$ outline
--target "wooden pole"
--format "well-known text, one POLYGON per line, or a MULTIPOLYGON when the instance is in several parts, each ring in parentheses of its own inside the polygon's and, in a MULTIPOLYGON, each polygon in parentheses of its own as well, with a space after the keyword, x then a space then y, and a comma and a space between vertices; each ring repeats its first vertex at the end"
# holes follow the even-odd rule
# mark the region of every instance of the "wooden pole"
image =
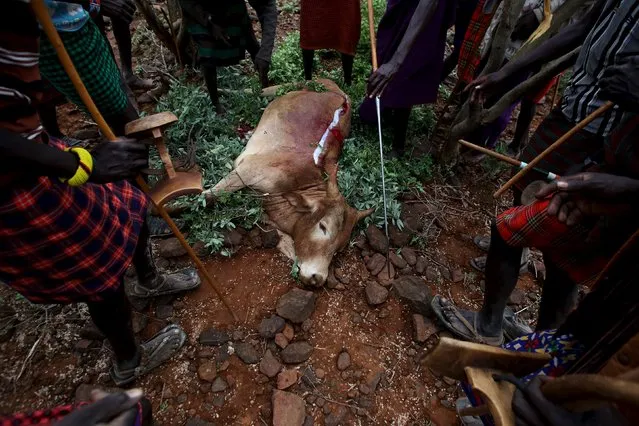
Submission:
POLYGON ((544 158, 555 150, 580 130, 582 129, 598 117, 614 106, 613 102, 607 102, 580 122, 530 162, 527 166, 522 169, 493 195, 496 198, 500 197, 526 174, 532 169, 544 158))
MULTIPOLYGON (((105 137, 110 141, 114 142, 118 139, 97 108, 81 79, 49 15, 48 9, 42 0, 32 0, 31 5, 36 17, 50 41, 65 71, 68 75, 80 97, 105 137)), ((195 264, 198 269, 217 294, 222 302, 232 315, 235 321, 239 321, 238 317, 227 301, 211 275, 175 224, 166 211, 163 206, 154 203, 155 207, 195 264)), ((135 181, 146 194, 150 193, 150 187, 139 175, 135 181)))
POLYGON ((373 72, 378 69, 378 62, 376 48, 376 39, 374 17, 374 13, 373 0, 368 0, 368 11, 369 27, 371 47, 373 72))

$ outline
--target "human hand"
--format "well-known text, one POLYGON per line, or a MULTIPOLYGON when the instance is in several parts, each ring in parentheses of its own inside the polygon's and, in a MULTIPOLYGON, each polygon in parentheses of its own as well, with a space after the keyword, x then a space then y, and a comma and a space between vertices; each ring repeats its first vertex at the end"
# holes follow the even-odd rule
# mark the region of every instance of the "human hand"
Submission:
POLYGON ((136 389, 123 392, 110 394, 100 391, 93 391, 91 397, 94 402, 87 406, 79 409, 66 416, 60 421, 53 424, 56 426, 91 426, 95 425, 116 426, 132 426, 135 422, 137 415, 137 410, 136 406, 143 396, 142 390, 136 389))
POLYGON ((621 214, 629 212, 633 206, 627 201, 635 198, 639 188, 639 181, 625 177, 602 173, 581 173, 576 175, 560 178, 545 186, 537 192, 536 197, 543 200, 552 194, 551 202, 548 206, 547 213, 552 216, 557 216, 558 220, 570 226, 577 224, 586 216, 609 215, 621 214))
POLYGON ((516 23, 513 31, 511 35, 511 40, 526 40, 532 35, 539 25, 539 23, 535 14, 532 10, 530 10, 522 14, 516 23))
POLYGON ((620 106, 623 110, 631 112, 639 112, 639 72, 639 58, 635 57, 630 57, 628 61, 624 63, 607 67, 598 83, 601 90, 601 95, 602 99, 608 100, 620 106))
POLYGON ((399 69, 399 64, 392 62, 388 62, 379 67, 367 80, 367 92, 370 98, 374 98, 381 95, 386 87, 394 77, 399 69))
POLYGON ((464 92, 471 91, 470 99, 471 103, 476 104, 478 103, 483 104, 488 96, 493 92, 497 90, 497 88, 503 85, 506 79, 506 76, 501 70, 496 72, 481 76, 472 81, 464 90, 464 92))
POLYGON ((112 18, 120 19, 128 23, 132 22, 136 9, 135 4, 133 0, 101 0, 100 7, 101 12, 106 16, 112 18))
POLYGON ((208 16, 209 29, 212 36, 215 40, 223 42, 226 46, 231 47, 228 37, 225 32, 223 27, 219 25, 214 23, 212 16, 208 16))
POLYGON ((513 377, 500 377, 500 379, 513 383, 517 387, 512 402, 512 408, 515 415, 515 421, 518 426, 595 426, 599 425, 620 426, 623 422, 618 412, 610 407, 584 412, 571 412, 547 399, 542 392, 542 386, 553 379, 546 376, 538 376, 526 385, 513 377))
POLYGON ((257 58, 254 60, 254 64, 259 76, 262 88, 265 88, 269 86, 269 82, 268 75, 270 67, 270 63, 263 59, 257 58))
POLYGON ((106 183, 134 178, 139 174, 141 169, 146 168, 148 164, 148 151, 144 144, 131 139, 120 139, 115 142, 105 142, 97 146, 91 153, 93 160, 93 170, 88 181, 95 183, 106 183))

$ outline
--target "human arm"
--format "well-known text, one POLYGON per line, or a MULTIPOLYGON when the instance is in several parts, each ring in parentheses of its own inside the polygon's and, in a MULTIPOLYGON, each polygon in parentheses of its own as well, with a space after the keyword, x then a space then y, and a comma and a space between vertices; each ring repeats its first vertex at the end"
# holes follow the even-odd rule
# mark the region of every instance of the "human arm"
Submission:
MULTIPOLYGON (((77 155, 48 145, 34 142, 14 133, 0 129, 0 170, 21 173, 36 177, 45 176, 52 178, 69 178, 75 174, 79 166, 79 160, 77 155)), ((93 158, 93 170, 89 178, 90 182, 103 183, 133 178, 148 164, 146 147, 142 144, 131 140, 123 140, 116 143, 107 142, 100 145, 90 152, 93 158)))
POLYGON ((381 65, 368 79, 368 93, 371 98, 381 95, 383 91, 395 75, 410 52, 418 36, 429 24, 433 15, 437 9, 439 2, 444 0, 420 0, 418 5, 410 21, 407 29, 397 49, 389 61, 381 65))
POLYGON ((540 199, 545 199, 552 196, 550 203, 547 209, 548 215, 557 217, 559 221, 571 226, 577 224, 584 218, 590 216, 627 214, 639 208, 639 180, 626 177, 603 173, 580 173, 580 174, 559 178, 541 189, 535 196, 540 199))
POLYGON ((629 57, 624 57, 620 62, 606 68, 601 78, 597 83, 601 90, 600 95, 602 99, 611 101, 619 106, 625 111, 630 112, 639 113, 639 56, 631 56, 629 57))
MULTIPOLYGON (((106 16, 113 18, 118 18, 130 23, 133 19, 136 8, 135 4, 133 0, 100 0, 100 12, 106 16)), ((63 2, 77 4, 88 10, 90 9, 90 0, 67 0, 63 2)))
POLYGON ((93 391, 91 397, 94 402, 73 412, 54 424, 56 426, 76 426, 81 425, 92 426, 96 425, 115 426, 130 426, 135 425, 138 414, 137 406, 143 395, 142 391, 138 389, 131 390, 110 394, 100 391, 93 391))
POLYGON ((261 46, 256 58, 257 59, 270 63, 274 47, 276 34, 278 13, 276 0, 249 0, 249 2, 256 12, 260 21, 262 31, 261 46))
POLYGON ((598 0, 582 19, 565 27, 557 34, 526 54, 518 57, 496 72, 477 78, 468 85, 466 90, 474 90, 473 99, 484 99, 490 94, 498 90, 502 91, 513 86, 517 82, 515 77, 539 69, 544 65, 570 52, 581 45, 597 19, 605 3, 605 0, 598 0))

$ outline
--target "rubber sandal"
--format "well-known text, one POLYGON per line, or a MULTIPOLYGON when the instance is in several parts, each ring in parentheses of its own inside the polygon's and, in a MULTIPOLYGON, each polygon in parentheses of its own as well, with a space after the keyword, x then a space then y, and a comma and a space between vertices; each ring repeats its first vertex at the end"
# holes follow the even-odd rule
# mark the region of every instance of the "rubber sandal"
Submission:
POLYGON ((113 380, 118 387, 128 384, 134 381, 138 378, 146 374, 166 361, 175 355, 184 344, 187 337, 185 332, 176 324, 171 324, 163 329, 148 341, 140 345, 142 354, 140 364, 135 369, 120 370, 114 362, 110 373, 113 380))
POLYGON ((477 315, 474 316, 473 324, 468 322, 459 311, 457 307, 441 296, 435 296, 431 302, 431 306, 436 316, 445 327, 449 331, 458 337, 467 341, 495 346, 502 346, 504 339, 503 334, 493 337, 480 335, 477 331, 477 315), (457 326, 453 324, 450 319, 452 315, 458 323, 457 326))
MULTIPOLYGON (((482 256, 471 259, 469 263, 471 267, 482 273, 485 273, 486 264, 487 256, 482 256)), ((521 263, 519 273, 520 275, 528 271, 528 262, 526 262, 522 264, 521 263)))
POLYGON ((126 78, 126 83, 129 88, 133 90, 150 90, 154 88, 156 83, 151 79, 143 79, 137 76, 133 75, 126 78))
POLYGON ((504 333, 505 341, 508 342, 525 335, 533 333, 533 330, 522 320, 517 316, 511 308, 506 307, 504 314, 503 329, 504 333))
POLYGON ((151 298, 155 297, 175 294, 195 289, 200 286, 201 280, 197 272, 194 268, 189 268, 174 273, 158 275, 156 280, 161 280, 153 287, 148 287, 142 284, 137 280, 131 282, 127 289, 128 296, 134 298, 151 298))
POLYGON ((473 239, 474 244, 480 249, 485 252, 488 252, 490 247, 490 237, 488 236, 475 236, 473 239))
MULTIPOLYGON (((172 232, 167 223, 162 218, 154 216, 148 215, 146 220, 149 231, 151 237, 166 237, 172 235, 172 232)), ((184 225, 184 220, 178 219, 174 219, 174 222, 180 230, 184 225)))
POLYGON ((484 424, 479 416, 461 416, 460 411, 464 409, 473 407, 473 406, 468 398, 459 398, 456 402, 456 411, 461 422, 462 426, 483 426, 484 424))

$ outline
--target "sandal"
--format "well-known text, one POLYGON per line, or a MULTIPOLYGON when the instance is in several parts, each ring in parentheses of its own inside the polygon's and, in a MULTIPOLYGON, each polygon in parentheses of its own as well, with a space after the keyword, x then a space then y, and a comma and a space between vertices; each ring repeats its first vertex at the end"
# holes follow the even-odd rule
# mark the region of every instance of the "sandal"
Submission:
POLYGON ((495 346, 501 346, 504 340, 503 333, 498 336, 483 336, 478 333, 477 328, 477 315, 474 315, 472 324, 468 322, 459 311, 457 307, 441 296, 435 296, 431 302, 431 306, 436 316, 445 327, 449 331, 458 337, 467 341, 495 346))
POLYGON ((517 316, 511 308, 507 307, 504 312, 503 330, 506 343, 522 336, 533 333, 533 330, 522 320, 517 316))
POLYGON ((133 281, 128 287, 127 293, 130 298, 151 298, 161 296, 170 295, 187 291, 192 290, 200 286, 201 280, 197 272, 194 268, 188 268, 181 271, 169 274, 158 274, 154 280, 154 287, 148 287, 144 285, 137 280, 133 281))
POLYGON ((485 252, 488 252, 490 248, 490 237, 488 236, 475 236, 473 239, 474 244, 480 249, 485 252))
POLYGON ((139 365, 133 369, 121 370, 118 368, 117 363, 114 363, 110 372, 112 378, 118 387, 128 384, 157 367, 175 355, 184 344, 186 340, 186 334, 177 324, 171 324, 163 329, 149 340, 141 345, 141 360, 139 365))

